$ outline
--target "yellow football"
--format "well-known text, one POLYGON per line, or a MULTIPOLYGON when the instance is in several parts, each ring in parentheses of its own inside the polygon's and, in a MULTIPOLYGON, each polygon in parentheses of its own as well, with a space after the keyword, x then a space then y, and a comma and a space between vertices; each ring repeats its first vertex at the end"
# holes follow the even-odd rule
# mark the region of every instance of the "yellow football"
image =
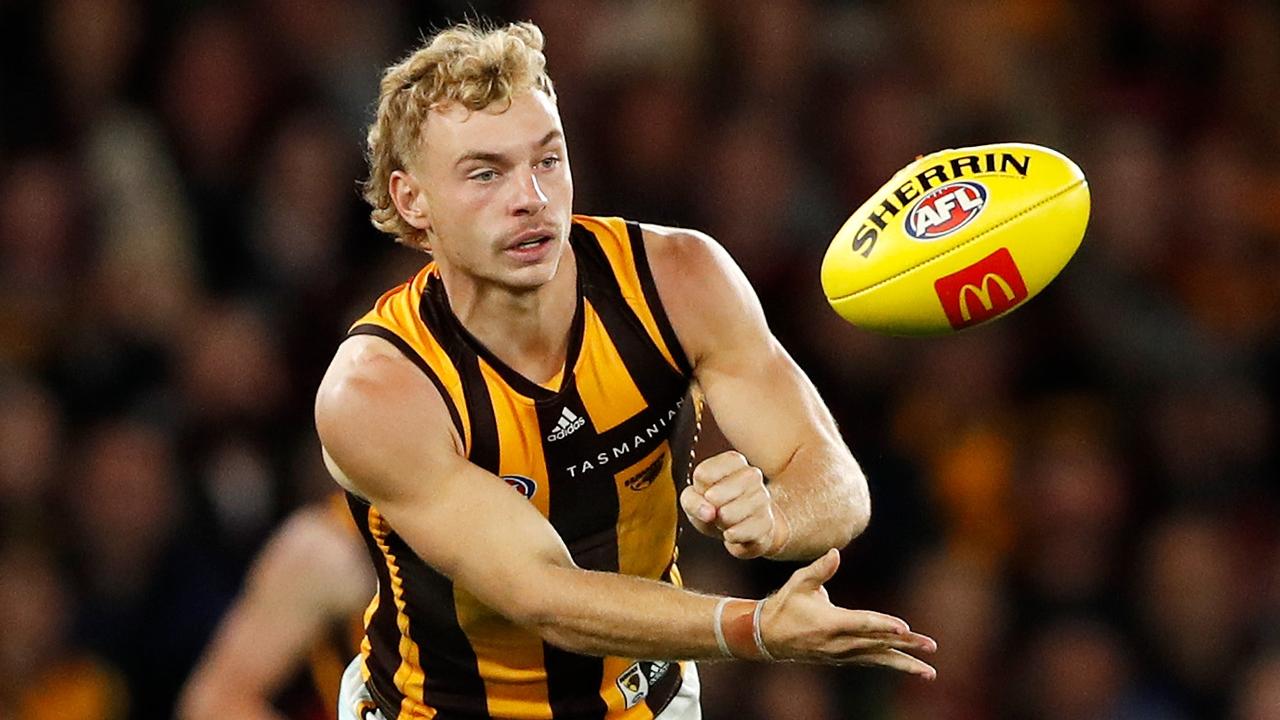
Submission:
POLYGON ((1007 313, 1037 294, 1063 269, 1081 243, 1089 215, 1090 193, 1082 171, 1074 162, 1054 150, 1031 144, 1006 143, 946 150, 922 157, 901 170, 851 216, 834 238, 823 260, 821 280, 828 302, 845 320, 865 329, 899 335, 941 334, 974 326, 1007 313))

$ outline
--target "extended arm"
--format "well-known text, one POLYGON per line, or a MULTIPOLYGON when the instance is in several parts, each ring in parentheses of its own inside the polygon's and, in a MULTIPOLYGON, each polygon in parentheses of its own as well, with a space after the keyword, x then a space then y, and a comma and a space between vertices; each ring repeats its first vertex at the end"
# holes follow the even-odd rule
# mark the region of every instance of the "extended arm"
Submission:
MULTIPOLYGON (((498 612, 560 647, 587 654, 674 659, 722 658, 712 619, 718 599, 647 579, 578 569, 557 533, 538 511, 497 477, 466 460, 440 395, 414 366, 381 339, 360 336, 345 342, 318 393, 317 428, 342 482, 371 502, 423 560, 498 612)), ((786 602, 776 602, 764 635, 776 657, 816 661, 878 663, 925 675, 933 671, 925 664, 900 652, 887 657, 887 649, 930 648, 932 641, 907 631, 903 621, 881 614, 837 608, 829 604, 820 586, 834 569, 830 561, 800 571, 786 602)))
POLYGON ((692 232, 645 226, 646 245, 658 292, 719 426, 736 451, 707 459, 694 470, 693 484, 682 496, 682 506, 700 531, 722 536, 729 551, 738 557, 815 558, 831 548, 841 548, 866 527, 870 516, 870 501, 865 477, 840 435, 833 418, 812 384, 769 330, 754 290, 727 253, 709 237, 692 232))
POLYGON ((309 507, 295 513, 270 540, 252 567, 244 590, 227 613, 213 641, 183 690, 178 716, 183 720, 217 720, 234 717, 243 720, 283 720, 270 703, 330 623, 347 620, 360 611, 373 595, 375 580, 358 535, 338 526, 325 509, 309 507))

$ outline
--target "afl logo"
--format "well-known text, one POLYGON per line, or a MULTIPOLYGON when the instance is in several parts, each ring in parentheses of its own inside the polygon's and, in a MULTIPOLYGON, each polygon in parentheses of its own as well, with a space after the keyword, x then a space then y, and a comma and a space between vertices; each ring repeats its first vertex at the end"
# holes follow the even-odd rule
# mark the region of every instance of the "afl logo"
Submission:
POLYGON ((535 481, 530 478, 518 475, 503 475, 502 478, 506 483, 515 489, 528 499, 532 498, 536 491, 537 486, 535 481))
POLYGON ((980 183, 969 181, 958 181, 938 187, 921 198, 908 213, 905 223, 905 229, 912 238, 924 241, 931 241, 953 233, 968 224, 979 215, 986 206, 988 197, 987 189, 980 183))

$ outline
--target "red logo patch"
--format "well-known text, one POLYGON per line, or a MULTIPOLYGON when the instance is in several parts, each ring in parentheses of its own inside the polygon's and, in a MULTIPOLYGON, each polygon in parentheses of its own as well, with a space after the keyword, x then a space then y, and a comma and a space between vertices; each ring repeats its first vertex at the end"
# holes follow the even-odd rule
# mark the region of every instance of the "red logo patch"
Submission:
POLYGON ((957 272, 938 278, 935 282, 935 290, 952 328, 960 329, 980 323, 1010 310, 1029 297, 1025 282, 1007 249, 1001 248, 976 263, 957 272))
POLYGON ((503 475, 502 478, 506 483, 527 498, 531 500, 537 489, 537 483, 533 479, 519 475, 503 475))

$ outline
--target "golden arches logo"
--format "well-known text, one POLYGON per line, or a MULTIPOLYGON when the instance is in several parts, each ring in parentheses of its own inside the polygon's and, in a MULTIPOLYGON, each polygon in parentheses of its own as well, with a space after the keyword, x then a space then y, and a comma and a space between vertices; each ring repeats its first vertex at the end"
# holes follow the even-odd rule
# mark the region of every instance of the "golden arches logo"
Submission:
POLYGON ((1026 283, 1007 248, 1000 248, 975 263, 936 280, 934 286, 943 310, 954 329, 960 329, 986 321, 1007 311, 1029 297, 1026 283), (998 295, 995 288, 1001 290, 998 295))
POLYGON ((959 293, 961 318, 966 323, 972 321, 972 306, 969 300, 972 295, 981 305, 984 315, 988 315, 995 309, 996 304, 991 295, 993 281, 999 287, 1003 295, 999 302, 1003 309, 1010 306, 1015 294, 1009 283, 1000 275, 993 273, 986 273, 978 285, 972 284, 966 284, 961 287, 959 293))

